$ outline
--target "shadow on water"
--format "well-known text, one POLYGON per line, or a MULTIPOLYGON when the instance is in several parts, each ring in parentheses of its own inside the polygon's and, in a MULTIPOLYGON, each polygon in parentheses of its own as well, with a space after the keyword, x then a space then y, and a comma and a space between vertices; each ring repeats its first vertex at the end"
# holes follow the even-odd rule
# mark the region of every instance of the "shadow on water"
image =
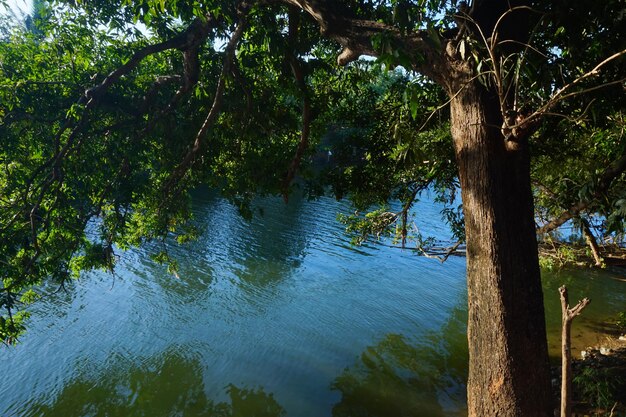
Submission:
POLYGON ((222 402, 214 402, 206 396, 201 363, 196 359, 189 359, 175 352, 167 351, 140 364, 127 367, 123 364, 99 374, 94 378, 81 374, 50 399, 40 398, 33 401, 28 409, 19 411, 18 416, 104 416, 113 417, 142 416, 151 417, 184 415, 189 416, 220 417, 285 417, 285 411, 272 395, 267 393, 261 388, 250 389, 237 387, 231 384, 225 388, 226 400, 222 402))
POLYGON ((465 416, 467 365, 468 354, 466 340, 465 321, 468 314, 461 308, 456 308, 441 332, 432 332, 420 341, 415 343, 398 334, 389 334, 379 343, 366 349, 361 355, 359 361, 334 380, 332 388, 341 392, 342 398, 332 409, 332 417, 412 417, 465 416))

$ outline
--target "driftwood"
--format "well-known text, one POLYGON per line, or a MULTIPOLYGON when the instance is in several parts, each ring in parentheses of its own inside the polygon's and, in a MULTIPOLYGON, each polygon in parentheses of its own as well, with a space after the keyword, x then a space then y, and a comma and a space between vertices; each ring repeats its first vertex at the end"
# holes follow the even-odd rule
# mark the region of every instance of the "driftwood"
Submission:
POLYGON ((561 286, 559 289, 562 311, 562 370, 561 393, 561 417, 571 417, 571 400, 570 396, 572 391, 571 348, 571 325, 574 318, 579 315, 585 307, 589 304, 590 300, 586 297, 580 301, 572 308, 569 307, 568 294, 566 286, 561 286))
POLYGON ((586 241, 591 251, 593 258, 595 262, 595 266, 600 267, 604 266, 604 261, 600 254, 600 249, 594 236, 591 230, 589 222, 585 219, 581 217, 582 227, 582 231, 586 241))

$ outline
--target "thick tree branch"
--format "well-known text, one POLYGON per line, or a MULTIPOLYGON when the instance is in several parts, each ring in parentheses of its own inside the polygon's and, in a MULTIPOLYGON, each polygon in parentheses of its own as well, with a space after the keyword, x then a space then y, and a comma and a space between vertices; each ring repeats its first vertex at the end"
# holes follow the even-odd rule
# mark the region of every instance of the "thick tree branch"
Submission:
POLYGON ((584 210, 590 205, 590 201, 582 201, 574 204, 560 215, 556 218, 541 227, 537 230, 537 234, 545 234, 550 232, 556 229, 565 223, 569 220, 575 217, 584 210))
POLYGON ((306 12, 319 24, 322 35, 339 43, 343 49, 337 59, 338 64, 343 66, 357 59, 363 55, 378 56, 382 53, 373 47, 372 40, 377 36, 383 36, 392 40, 399 49, 407 52, 406 56, 412 61, 413 69, 431 78, 442 85, 448 87, 448 81, 446 75, 449 69, 444 46, 439 49, 425 39, 430 35, 426 32, 412 32, 405 34, 395 27, 377 21, 356 19, 351 16, 349 12, 340 2, 329 0, 274 0, 280 3, 298 7, 306 12))
POLYGON ((148 56, 171 49, 178 49, 184 52, 196 49, 208 37, 210 29, 216 24, 213 19, 209 17, 208 19, 196 19, 192 23, 186 30, 177 36, 167 41, 145 47, 136 52, 126 63, 112 72, 98 85, 86 91, 85 96, 89 99, 101 93, 122 77, 123 75, 127 74, 135 68, 148 56))

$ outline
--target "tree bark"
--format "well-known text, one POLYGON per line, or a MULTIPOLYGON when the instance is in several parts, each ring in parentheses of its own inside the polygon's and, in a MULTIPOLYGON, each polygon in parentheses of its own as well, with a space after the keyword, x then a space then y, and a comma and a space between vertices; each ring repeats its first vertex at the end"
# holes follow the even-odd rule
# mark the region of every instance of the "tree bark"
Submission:
POLYGON ((468 331, 469 355, 468 406, 469 416, 532 416, 553 416, 543 301, 534 220, 534 212, 530 181, 530 160, 526 143, 506 143, 500 129, 502 118, 497 97, 475 81, 461 82, 462 77, 457 77, 456 93, 451 103, 451 126, 459 172, 464 210, 467 246, 468 307, 469 312, 468 331))

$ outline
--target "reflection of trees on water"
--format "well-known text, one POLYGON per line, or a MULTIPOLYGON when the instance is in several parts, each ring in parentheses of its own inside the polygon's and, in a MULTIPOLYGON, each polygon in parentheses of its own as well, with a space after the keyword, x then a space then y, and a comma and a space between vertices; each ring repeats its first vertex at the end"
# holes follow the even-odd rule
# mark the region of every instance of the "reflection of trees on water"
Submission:
POLYGON ((253 217, 247 221, 238 211, 237 207, 226 200, 215 190, 201 188, 192 193, 194 218, 191 223, 200 234, 197 240, 181 245, 172 236, 164 242, 151 242, 143 246, 137 259, 129 261, 127 267, 134 275, 143 275, 163 288, 166 294, 173 294, 173 298, 206 299, 204 292, 222 278, 238 285, 245 291, 251 290, 268 289, 284 280, 301 264, 307 246, 316 228, 311 224, 319 222, 318 218, 311 215, 311 208, 303 197, 294 195, 286 205, 281 198, 259 197, 252 202, 253 217), (148 255, 164 251, 177 264, 180 280, 172 279, 172 274, 166 272, 166 268, 150 260, 148 255))
POLYGON ((262 213, 254 218, 247 224, 248 228, 244 233, 243 243, 246 249, 238 254, 238 267, 235 273, 244 282, 262 286, 280 281, 288 276, 295 269, 299 266, 311 234, 311 230, 306 224, 311 220, 306 218, 305 200, 298 196, 293 196, 287 205, 280 198, 264 198, 255 203, 262 213))
POLYGON ((367 349, 361 354, 360 361, 334 380, 332 388, 341 392, 343 399, 333 407, 333 417, 427 417, 465 415, 465 385, 467 378, 467 365, 468 357, 466 335, 466 313, 458 307, 440 333, 431 333, 418 343, 413 343, 400 335, 388 334, 380 343, 367 349))
POLYGON ((231 384, 226 387, 228 402, 214 402, 207 397, 203 381, 201 364, 198 360, 188 359, 176 353, 166 353, 139 366, 133 366, 129 369, 123 366, 108 370, 95 379, 80 377, 66 385, 50 404, 44 399, 34 402, 30 409, 18 414, 26 416, 102 416, 113 417, 142 416, 151 417, 183 415, 188 416, 219 417, 283 417, 286 411, 277 403, 272 394, 267 394, 262 388, 254 389, 239 388, 231 384))
MULTIPOLYGON (((310 208, 302 195, 292 195, 287 205, 278 197, 261 197, 254 200, 251 207, 254 214, 251 220, 246 220, 238 213, 236 208, 228 203, 213 191, 199 190, 194 195, 194 209, 196 220, 196 225, 202 234, 198 242, 192 245, 198 257, 206 259, 213 265, 216 259, 222 268, 227 264, 227 268, 237 276, 241 282, 258 286, 268 285, 281 281, 300 265, 308 243, 317 229, 318 217, 310 215, 310 208)), ((188 253, 182 252, 177 257, 181 262, 181 267, 185 267, 189 257, 188 253)))

